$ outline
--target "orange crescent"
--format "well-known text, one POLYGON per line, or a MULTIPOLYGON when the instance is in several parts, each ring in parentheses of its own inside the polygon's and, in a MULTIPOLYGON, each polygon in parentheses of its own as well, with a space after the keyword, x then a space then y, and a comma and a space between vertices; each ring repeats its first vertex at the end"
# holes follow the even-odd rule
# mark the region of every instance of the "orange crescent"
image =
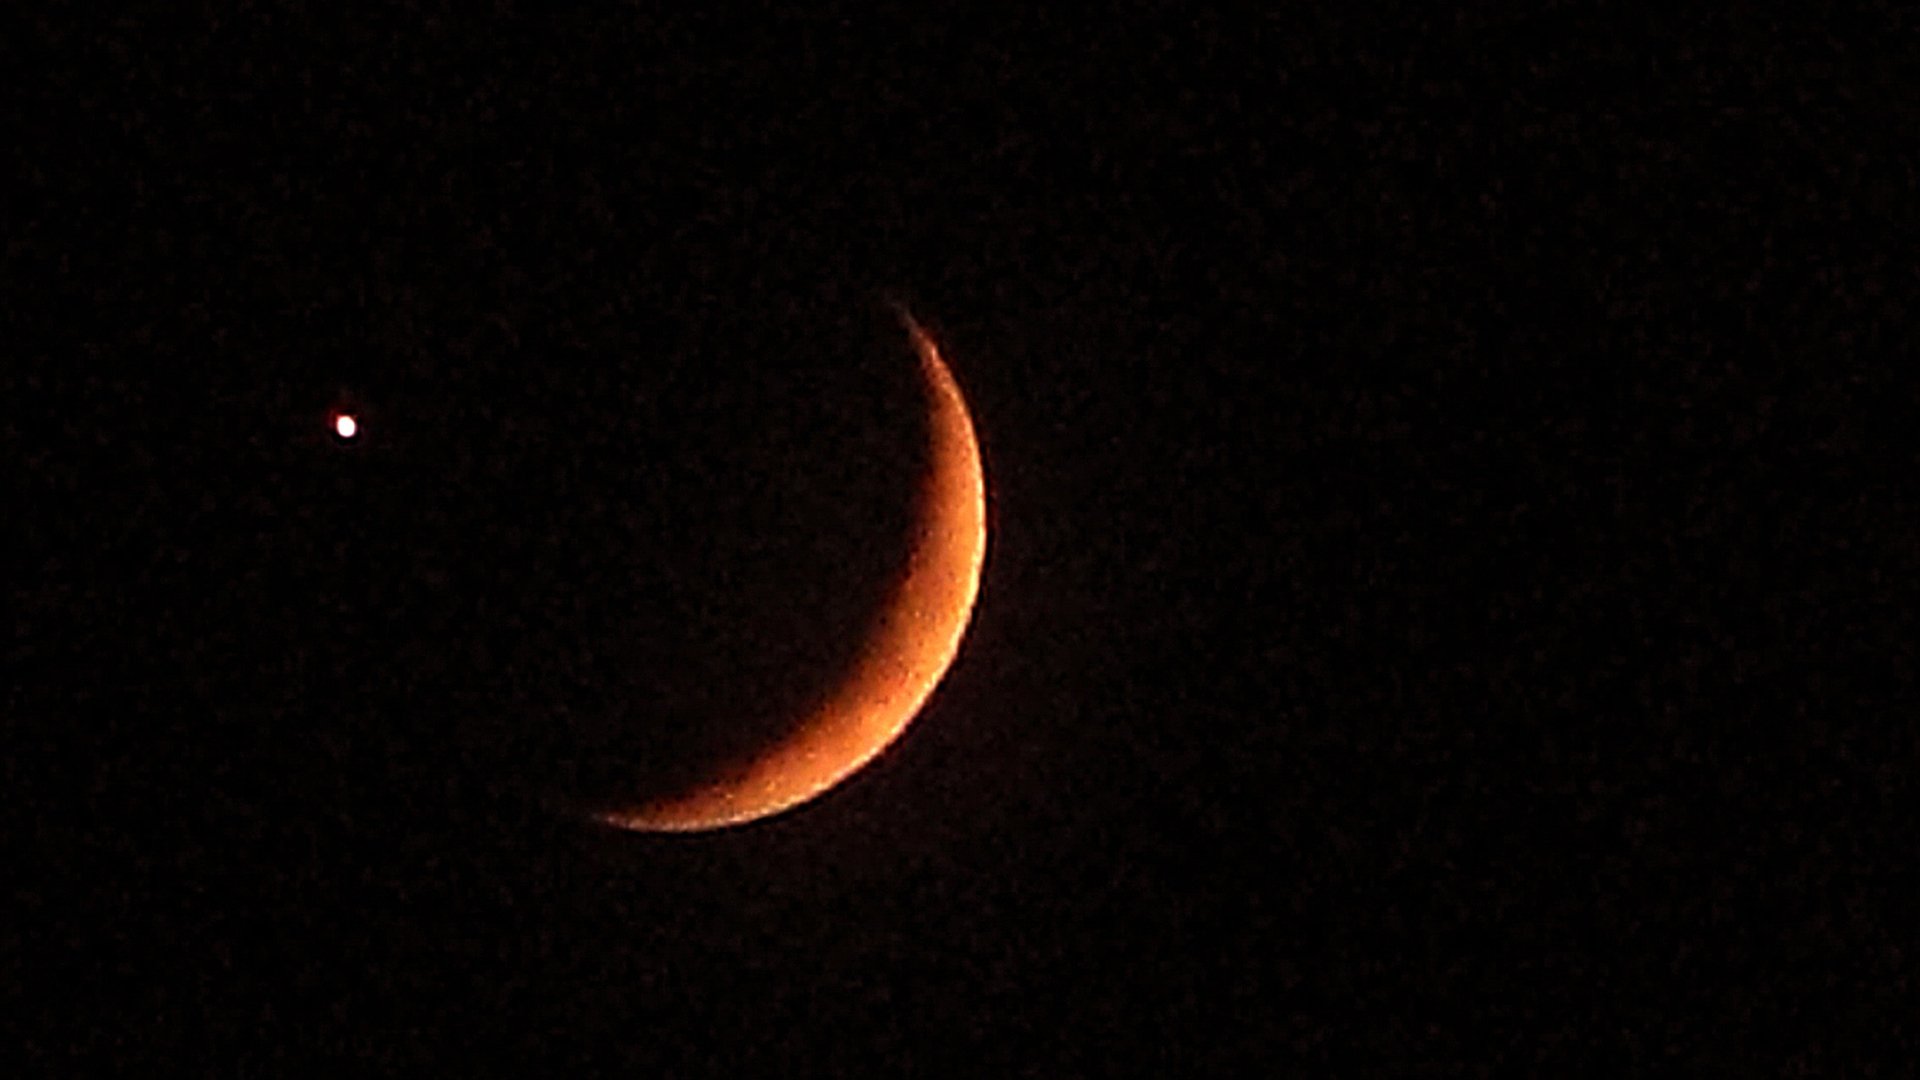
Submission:
POLYGON ((985 485, 978 444, 964 397, 929 334, 904 310, 899 314, 918 354, 930 415, 930 464, 921 492, 913 549, 906 568, 849 674, 794 733, 721 779, 687 793, 632 809, 596 814, 603 824, 639 831, 697 832, 749 822, 788 810, 821 795, 867 764, 900 736, 931 695, 956 656, 977 596, 986 547, 985 485))

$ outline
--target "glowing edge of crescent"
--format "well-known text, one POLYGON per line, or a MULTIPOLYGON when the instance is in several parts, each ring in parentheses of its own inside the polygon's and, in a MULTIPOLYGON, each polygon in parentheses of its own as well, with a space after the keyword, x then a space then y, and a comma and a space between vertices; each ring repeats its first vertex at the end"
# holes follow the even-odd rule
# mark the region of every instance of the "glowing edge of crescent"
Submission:
POLYGON ((750 822, 796 807, 824 793, 870 762, 899 737, 923 707, 958 653, 978 592, 986 546, 985 486, 978 444, 963 395, 929 334, 904 310, 899 314, 920 356, 931 413, 930 467, 916 526, 918 538, 908 566, 852 671, 794 735, 731 774, 697 790, 636 809, 593 814, 603 824, 636 831, 695 832, 750 822))

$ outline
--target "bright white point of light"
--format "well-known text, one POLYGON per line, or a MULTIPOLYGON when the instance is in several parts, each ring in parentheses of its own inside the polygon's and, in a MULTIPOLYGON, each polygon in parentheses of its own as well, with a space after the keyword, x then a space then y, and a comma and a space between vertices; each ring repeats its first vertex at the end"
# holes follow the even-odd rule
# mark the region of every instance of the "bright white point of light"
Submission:
POLYGON ((353 416, 343 414, 335 417, 334 428, 339 437, 347 439, 353 438, 357 432, 357 422, 353 416))

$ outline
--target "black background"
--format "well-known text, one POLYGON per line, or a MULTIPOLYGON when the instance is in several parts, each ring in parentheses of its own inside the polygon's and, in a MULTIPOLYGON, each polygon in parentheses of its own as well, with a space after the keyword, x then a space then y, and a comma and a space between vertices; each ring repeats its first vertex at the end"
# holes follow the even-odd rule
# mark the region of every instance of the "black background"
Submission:
POLYGON ((13 77, 4 423, 17 472, 7 771, 15 896, 8 1014, 41 1072, 101 1063, 275 1073, 319 1060, 378 1068, 656 1067, 666 1075, 1448 1073, 1586 1064, 1840 1071, 1911 1060, 1914 526, 1911 360, 1918 59, 1900 15, 1598 13, 1220 16, 1194 10, 967 22, 614 10, 555 16, 500 3, 487 11, 399 6, 367 18, 281 6, 14 23, 0 57, 13 77), (902 298, 932 327, 970 399, 988 467, 991 542, 980 603, 958 661, 909 736, 854 780, 793 814, 708 836, 638 837, 583 826, 549 796, 610 796, 769 731, 833 674, 902 550, 919 437, 912 365, 883 299, 902 298), (339 407, 364 418, 355 446, 326 437, 339 407))

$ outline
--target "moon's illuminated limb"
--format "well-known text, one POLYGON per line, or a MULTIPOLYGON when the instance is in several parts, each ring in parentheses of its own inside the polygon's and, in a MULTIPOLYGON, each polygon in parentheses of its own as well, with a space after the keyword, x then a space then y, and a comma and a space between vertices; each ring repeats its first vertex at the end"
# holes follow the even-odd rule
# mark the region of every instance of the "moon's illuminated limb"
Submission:
POLYGON ((882 616, 846 679, 795 733, 723 779, 683 795, 631 809, 597 814, 598 820, 618 827, 646 831, 699 831, 747 822, 783 811, 813 799, 861 768, 897 739, 926 702, 958 652, 977 595, 986 547, 985 487, 979 448, 964 398, 931 337, 904 311, 901 316, 920 358, 930 413, 931 451, 911 559, 882 616))

